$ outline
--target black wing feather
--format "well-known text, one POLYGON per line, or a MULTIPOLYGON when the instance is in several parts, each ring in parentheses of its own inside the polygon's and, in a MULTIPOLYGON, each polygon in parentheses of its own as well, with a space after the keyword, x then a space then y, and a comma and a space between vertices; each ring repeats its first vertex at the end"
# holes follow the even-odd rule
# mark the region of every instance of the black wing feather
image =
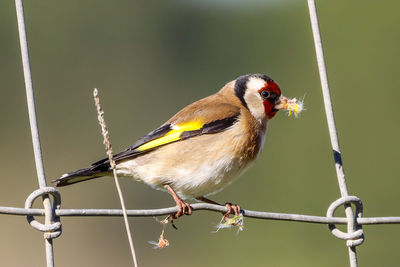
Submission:
MULTIPOLYGON (((148 151, 141 151, 135 150, 135 149, 144 144, 148 142, 161 137, 171 130, 171 124, 166 124, 149 133, 145 136, 136 141, 136 142, 125 150, 117 154, 113 155, 113 159, 116 161, 122 160, 123 159, 132 157, 146 152, 148 151)), ((91 167, 94 168, 101 166, 108 165, 108 169, 109 167, 109 162, 108 158, 105 158, 92 164, 91 167)))
MULTIPOLYGON (((150 151, 157 148, 157 147, 148 150, 142 151, 137 150, 137 148, 146 143, 155 139, 159 138, 163 136, 171 130, 171 124, 165 124, 140 139, 132 145, 127 149, 113 156, 114 160, 118 162, 126 159, 131 158, 150 151)), ((211 134, 223 131, 233 125, 237 121, 239 114, 226 118, 213 121, 206 124, 200 129, 191 131, 187 131, 183 132, 180 136, 180 140, 186 139, 204 134, 211 134)), ((109 170, 109 166, 110 167, 108 157, 92 164, 88 169, 95 171, 104 171, 109 170)))
POLYGON ((137 141, 132 145, 127 149, 129 149, 133 150, 146 143, 155 139, 159 138, 163 136, 171 130, 171 124, 166 124, 151 132, 137 141))
POLYGON ((204 134, 210 134, 220 132, 228 128, 234 124, 237 120, 239 114, 236 114, 235 116, 213 121, 204 125, 201 129, 191 131, 187 131, 183 132, 180 136, 181 139, 185 139, 204 134))

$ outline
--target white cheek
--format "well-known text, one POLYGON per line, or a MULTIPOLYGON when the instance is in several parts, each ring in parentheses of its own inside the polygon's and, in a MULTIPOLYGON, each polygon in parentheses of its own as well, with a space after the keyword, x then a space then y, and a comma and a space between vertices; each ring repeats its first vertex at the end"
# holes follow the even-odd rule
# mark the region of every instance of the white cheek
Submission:
POLYGON ((249 109, 252 114, 257 120, 261 122, 262 121, 266 118, 265 113, 263 102, 263 101, 258 93, 256 93, 246 92, 244 98, 247 104, 249 109))
POLYGON ((265 81, 262 80, 257 78, 250 78, 248 82, 247 83, 247 88, 251 90, 252 91, 256 92, 265 86, 265 81))

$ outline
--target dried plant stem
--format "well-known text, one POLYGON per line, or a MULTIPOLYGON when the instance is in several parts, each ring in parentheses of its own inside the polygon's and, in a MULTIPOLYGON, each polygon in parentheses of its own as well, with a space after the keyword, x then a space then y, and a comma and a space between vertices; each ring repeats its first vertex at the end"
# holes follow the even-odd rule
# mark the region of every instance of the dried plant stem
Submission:
POLYGON ((98 90, 95 88, 93 92, 94 99, 98 115, 98 120, 101 127, 102 133, 104 140, 103 142, 105 146, 106 150, 110 163, 111 169, 113 170, 113 174, 121 205, 126 229, 127 235, 129 242, 133 261, 135 267, 139 266, 138 265, 132 237, 129 225, 128 218, 123 197, 122 193, 118 179, 115 167, 115 162, 113 158, 112 146, 109 140, 108 132, 104 118, 104 112, 101 107, 100 102, 98 95, 98 90))

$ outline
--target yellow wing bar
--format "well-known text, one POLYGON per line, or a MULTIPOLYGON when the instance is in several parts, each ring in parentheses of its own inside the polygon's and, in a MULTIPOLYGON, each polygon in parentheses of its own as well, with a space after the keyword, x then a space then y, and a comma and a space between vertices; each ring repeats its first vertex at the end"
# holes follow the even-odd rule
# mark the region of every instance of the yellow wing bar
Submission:
POLYGON ((181 139, 180 137, 183 132, 187 131, 191 131, 201 129, 204 125, 205 124, 201 121, 195 121, 187 123, 186 123, 179 125, 175 125, 173 126, 171 131, 167 132, 164 136, 161 137, 148 142, 142 145, 137 148, 138 151, 144 151, 150 149, 169 143, 177 141, 181 139))

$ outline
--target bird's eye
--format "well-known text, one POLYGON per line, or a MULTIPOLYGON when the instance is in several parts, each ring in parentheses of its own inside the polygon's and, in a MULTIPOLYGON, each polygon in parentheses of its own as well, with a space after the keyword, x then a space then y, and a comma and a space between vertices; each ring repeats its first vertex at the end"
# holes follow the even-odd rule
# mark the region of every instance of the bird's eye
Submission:
POLYGON ((260 92, 260 95, 263 97, 261 98, 267 99, 270 95, 269 91, 265 90, 264 90, 260 92))

